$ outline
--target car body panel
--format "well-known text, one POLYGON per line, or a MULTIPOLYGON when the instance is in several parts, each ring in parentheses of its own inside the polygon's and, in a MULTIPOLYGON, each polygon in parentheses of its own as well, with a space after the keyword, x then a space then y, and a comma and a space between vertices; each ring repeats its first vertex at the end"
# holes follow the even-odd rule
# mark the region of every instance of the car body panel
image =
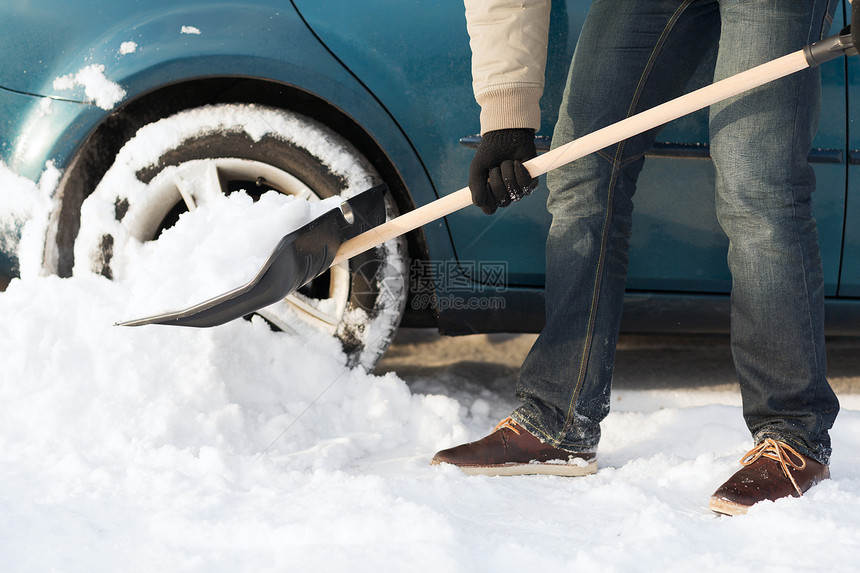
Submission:
MULTIPOLYGON (((21 135, 3 138, 2 159, 20 174, 36 180, 48 160, 63 170, 89 135, 111 112, 90 103, 73 103, 60 98, 87 101, 82 89, 70 91, 54 89, 54 80, 93 64, 104 65, 106 78, 124 88, 126 95, 119 107, 158 87, 205 77, 254 77, 295 86, 318 96, 350 116, 385 150, 418 205, 436 198, 425 169, 399 127, 364 87, 319 43, 289 5, 282 2, 250 3, 240 7, 202 2, 187 2, 179 9, 171 2, 149 3, 139 12, 140 3, 107 1, 92 2, 97 18, 88 21, 74 36, 68 32, 46 41, 47 47, 34 40, 27 47, 35 56, 0 74, 3 88, 0 101, 15 101, 7 105, 0 104, 0 125, 7 126, 5 133, 21 135), (136 42, 135 52, 119 54, 123 42, 136 42), (182 26, 194 26, 201 34, 182 33, 182 26), (8 89, 35 94, 44 94, 52 98, 27 96, 8 89)), ((454 257, 444 221, 424 227, 427 242, 440 257, 454 257)), ((15 45, 20 38, 35 33, 37 22, 24 23, 7 30, 5 46, 15 45)), ((38 14, 61 11, 57 1, 42 6, 38 14)), ((4 11, 14 7, 0 8, 0 22, 4 11)))

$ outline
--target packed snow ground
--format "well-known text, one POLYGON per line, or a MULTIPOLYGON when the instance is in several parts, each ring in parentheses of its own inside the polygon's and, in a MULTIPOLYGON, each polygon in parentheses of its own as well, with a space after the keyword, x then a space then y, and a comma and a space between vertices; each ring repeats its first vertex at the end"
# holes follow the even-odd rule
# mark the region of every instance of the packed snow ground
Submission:
MULTIPOLYGON (((348 571, 779 571, 810 568, 850 570, 860 552, 860 397, 846 394, 834 432, 833 478, 802 498, 762 504, 743 517, 721 519, 707 510, 708 495, 738 467, 737 459, 751 446, 735 392, 618 389, 604 427, 599 473, 585 478, 526 477, 510 478, 467 477, 454 468, 428 465, 435 450, 484 435, 513 405, 508 384, 498 384, 499 365, 488 364, 486 385, 451 368, 443 377, 412 376, 409 385, 394 372, 380 376, 346 368, 338 345, 328 338, 302 339, 272 331, 262 321, 238 321, 213 329, 114 327, 116 321, 176 306, 176 297, 193 297, 194 277, 237 272, 221 234, 279 224, 271 204, 253 204, 238 194, 190 213, 161 240, 129 252, 135 271, 115 282, 81 271, 69 280, 39 274, 38 234, 50 205, 46 188, 16 177, 0 164, 0 202, 16 205, 15 221, 30 221, 21 249, 23 279, 14 279, 0 297, 2 365, 0 376, 0 569, 10 572, 348 571), (217 260, 201 254, 220 250, 217 260)), ((272 198, 286 211, 300 206, 272 198)), ((494 354, 476 348, 477 360, 494 354)), ((481 337, 463 343, 487 345, 481 337)))

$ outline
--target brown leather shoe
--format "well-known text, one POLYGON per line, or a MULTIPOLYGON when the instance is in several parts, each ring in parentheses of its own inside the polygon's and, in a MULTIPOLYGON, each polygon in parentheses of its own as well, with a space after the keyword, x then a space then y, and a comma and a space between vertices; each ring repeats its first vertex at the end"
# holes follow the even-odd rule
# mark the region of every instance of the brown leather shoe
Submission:
POLYGON ((743 466, 710 497, 710 509, 717 513, 729 515, 745 514, 752 505, 761 501, 768 500, 772 501, 789 496, 799 497, 814 485, 830 477, 829 467, 802 455, 783 442, 769 438, 748 452, 740 461, 743 466))
POLYGON ((464 472, 471 475, 520 475, 539 474, 569 476, 579 476, 592 474, 597 471, 596 455, 592 453, 574 453, 545 444, 515 422, 509 417, 498 424, 491 434, 478 441, 465 444, 438 452, 432 460, 431 464, 449 463, 457 466, 464 472))

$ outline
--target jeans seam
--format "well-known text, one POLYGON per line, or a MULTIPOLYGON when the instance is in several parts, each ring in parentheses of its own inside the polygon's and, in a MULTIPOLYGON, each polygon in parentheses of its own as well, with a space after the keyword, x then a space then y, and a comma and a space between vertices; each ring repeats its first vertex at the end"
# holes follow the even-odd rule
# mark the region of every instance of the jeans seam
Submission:
MULTIPOLYGON (((815 330, 810 289, 808 255, 804 244, 801 238, 801 232, 797 208, 796 196, 792 196, 792 215, 794 239, 801 263, 801 271, 804 287, 804 298, 806 325, 810 338, 808 342, 811 348, 811 356, 812 362, 809 366, 816 379, 810 398, 810 403, 815 404, 821 382, 819 370, 817 366, 820 360, 818 348, 814 334, 815 330)), ((816 436, 820 435, 822 418, 819 414, 816 418, 816 436)), ((797 103, 795 103, 795 115, 799 112, 797 103)), ((794 125, 798 124, 794 121, 794 125)))
MULTIPOLYGON (((618 168, 621 169, 641 159, 646 154, 641 153, 634 156, 630 157, 625 160, 618 162, 618 168)), ((613 163, 616 162, 616 158, 602 152, 603 151, 598 151, 597 154, 599 156, 609 163, 613 163)))
MULTIPOLYGON (((813 363, 809 365, 816 378, 812 390, 809 403, 814 404, 822 382, 821 375, 817 366, 820 360, 818 345, 813 334, 815 330, 810 289, 809 270, 806 251, 804 247, 804 243, 800 240, 801 232, 797 207, 797 198, 792 188, 791 206, 792 210, 793 236, 800 259, 804 288, 804 297, 806 324, 810 337, 808 341, 811 347, 811 358, 813 363)), ((795 98, 793 119, 792 124, 794 126, 792 142, 797 141, 797 122, 796 118, 800 111, 797 98, 795 98)), ((815 416, 816 422, 815 435, 817 444, 823 425, 823 417, 820 413, 815 416)), ((825 3, 824 14, 819 30, 821 36, 828 17, 830 0, 825 3)), ((794 162, 790 164, 789 180, 793 181, 794 162)), ((811 20, 809 36, 815 24, 811 20)))
MULTIPOLYGON (((565 414, 565 422, 559 436, 553 442, 561 442, 562 437, 566 435, 572 425, 575 405, 583 386, 591 350, 599 300, 599 292, 602 281, 602 275, 606 260, 613 210, 614 194, 621 168, 623 164, 621 160, 626 141, 618 142, 614 158, 611 161, 612 174, 607 191, 607 203, 602 232, 600 250, 593 288, 586 333, 583 343, 581 359, 574 389, 565 414)), ((662 50, 668 36, 680 17, 693 0, 685 0, 670 17, 655 45, 637 84, 626 117, 630 117, 635 111, 647 80, 659 54, 662 50)))
MULTIPOLYGON (((813 335, 811 342, 812 347, 813 369, 816 374, 816 381, 811 398, 811 403, 815 404, 820 391, 821 384, 826 381, 821 380, 821 373, 818 365, 821 359, 819 355, 819 348, 813 335)), ((827 0, 824 7, 824 16, 821 24, 819 28, 819 37, 823 37, 825 26, 828 26, 828 20, 832 21, 829 8, 831 1, 827 0)), ((823 414, 819 412, 815 417, 816 421, 815 435, 816 443, 816 448, 820 450, 820 438, 823 426, 823 414)), ((808 326, 810 330, 811 335, 814 331, 814 320, 812 315, 809 289, 807 285, 806 295, 808 326)), ((808 268, 804 264, 803 271, 805 284, 808 285, 808 268)), ((793 202, 793 210, 796 210, 796 204, 793 202)), ((795 225, 797 225, 797 218, 794 217, 795 225)), ((794 113, 798 113, 797 106, 794 113)), ((801 245, 801 255, 803 250, 801 245)))
POLYGON ((661 52, 669 33, 673 30, 675 25, 680 17, 693 0, 685 0, 676 10, 669 19, 660 37, 655 44, 645 68, 640 76, 631 104, 628 110, 627 117, 633 115, 645 84, 656 61, 658 54, 661 52))
MULTIPOLYGON (((818 31, 817 37, 812 38, 811 41, 818 41, 825 37, 826 30, 829 30, 833 23, 833 16, 831 15, 830 8, 832 0, 826 0, 824 7, 822 21, 818 31)), ((810 22, 810 26, 814 25, 814 22, 810 22)))

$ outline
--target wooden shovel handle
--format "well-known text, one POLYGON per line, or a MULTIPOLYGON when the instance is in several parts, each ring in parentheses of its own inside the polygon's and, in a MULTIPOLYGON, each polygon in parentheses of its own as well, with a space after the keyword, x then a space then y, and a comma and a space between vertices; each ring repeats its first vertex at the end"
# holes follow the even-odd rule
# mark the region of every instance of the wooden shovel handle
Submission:
MULTIPOLYGON (((799 50, 662 104, 577 139, 524 163, 532 177, 537 177, 591 153, 733 96, 810 67, 803 50, 799 50)), ((343 243, 340 247, 332 264, 337 264, 393 238, 401 235, 472 204, 470 189, 466 187, 391 220, 343 243)))

